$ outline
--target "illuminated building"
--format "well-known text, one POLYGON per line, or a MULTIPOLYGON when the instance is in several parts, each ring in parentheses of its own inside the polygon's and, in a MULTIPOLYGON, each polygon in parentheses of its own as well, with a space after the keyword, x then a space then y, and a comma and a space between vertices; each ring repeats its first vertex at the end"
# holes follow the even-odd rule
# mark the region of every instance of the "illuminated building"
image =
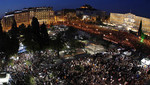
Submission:
POLYGON ((10 12, 12 13, 6 13, 6 15, 2 18, 1 23, 3 27, 4 32, 5 31, 9 30, 12 25, 12 24, 14 20, 14 12, 10 12))
POLYGON ((32 18, 35 17, 36 17, 41 25, 43 22, 47 25, 49 25, 54 22, 55 22, 54 13, 53 8, 51 7, 35 7, 31 8, 25 8, 22 10, 17 10, 12 12, 6 13, 2 20, 1 20, 3 28, 4 31, 8 31, 10 29, 14 19, 16 20, 17 26, 22 25, 20 24, 25 24, 27 27, 30 23, 31 25, 32 18))
POLYGON ((15 11, 14 18, 16 20, 17 26, 21 25, 22 23, 27 26, 28 25, 30 24, 30 17, 29 19, 30 15, 28 11, 28 10, 24 11, 15 11))
POLYGON ((55 14, 55 22, 63 22, 64 20, 64 15, 63 11, 56 11, 55 14))
POLYGON ((110 23, 121 25, 124 24, 127 26, 136 27, 137 29, 136 29, 137 31, 139 26, 141 19, 142 21, 142 27, 143 31, 145 31, 146 33, 146 31, 149 32, 150 32, 150 28, 149 30, 150 26, 150 19, 142 17, 140 17, 130 13, 123 14, 115 13, 110 13, 110 23))
POLYGON ((99 17, 101 22, 102 21, 105 19, 106 13, 106 12, 99 10, 96 9, 91 6, 86 4, 86 5, 81 6, 81 7, 76 9, 76 15, 81 18, 87 21, 87 20, 91 21, 96 22, 96 18, 98 18, 99 17), (89 19, 84 18, 86 17, 89 19))
MULTIPOLYGON (((33 17, 33 16, 37 18, 40 24, 42 24, 44 21, 45 24, 49 24, 53 22, 54 22, 54 12, 51 7, 39 7, 41 8, 30 9, 32 10, 31 13, 31 17, 33 17), (33 13, 32 14, 32 12, 33 12, 33 13)), ((31 22, 31 21, 30 20, 30 22, 31 22)))
POLYGON ((55 14, 55 21, 57 22, 68 21, 73 20, 77 18, 76 14, 76 10, 74 9, 61 9, 63 10, 56 11, 55 14))
POLYGON ((63 9, 64 14, 64 18, 67 22, 68 19, 68 21, 75 20, 77 19, 76 12, 76 10, 74 9, 63 9))

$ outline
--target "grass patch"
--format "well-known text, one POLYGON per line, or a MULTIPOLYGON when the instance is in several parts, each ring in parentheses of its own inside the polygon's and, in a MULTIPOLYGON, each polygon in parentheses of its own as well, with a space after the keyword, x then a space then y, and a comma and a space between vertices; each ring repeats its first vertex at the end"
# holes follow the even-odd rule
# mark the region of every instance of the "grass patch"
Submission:
POLYGON ((27 65, 31 65, 32 63, 30 61, 26 61, 26 63, 27 65))
POLYGON ((35 85, 36 83, 34 77, 31 76, 30 79, 30 85, 35 85))
POLYGON ((14 64, 14 60, 12 59, 10 59, 8 63, 9 66, 13 66, 14 64))

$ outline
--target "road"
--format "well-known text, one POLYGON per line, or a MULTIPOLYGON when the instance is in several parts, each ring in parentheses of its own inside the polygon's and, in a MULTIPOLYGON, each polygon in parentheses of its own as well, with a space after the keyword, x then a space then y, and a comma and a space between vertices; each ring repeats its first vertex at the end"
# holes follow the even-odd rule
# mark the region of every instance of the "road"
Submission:
POLYGON ((140 42, 141 39, 137 36, 130 33, 125 32, 123 31, 117 30, 113 30, 100 27, 96 25, 92 25, 86 24, 82 22, 64 22, 63 24, 67 26, 71 26, 75 28, 89 33, 103 36, 102 38, 105 40, 110 41, 114 43, 118 44, 125 47, 135 49, 144 53, 148 55, 150 55, 150 50, 147 49, 150 49, 150 40, 146 40, 145 38, 144 42, 140 42))

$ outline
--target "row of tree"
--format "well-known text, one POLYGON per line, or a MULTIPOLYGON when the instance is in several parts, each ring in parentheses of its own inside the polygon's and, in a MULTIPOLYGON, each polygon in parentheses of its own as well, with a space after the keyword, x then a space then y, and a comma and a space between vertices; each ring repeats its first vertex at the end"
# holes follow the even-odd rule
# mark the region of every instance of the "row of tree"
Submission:
POLYGON ((2 27, 0 23, 0 56, 1 61, 3 60, 8 61, 9 57, 9 56, 13 55, 17 53, 19 48, 19 43, 22 42, 28 51, 33 52, 33 53, 38 52, 40 57, 40 51, 44 51, 45 49, 50 48, 57 52, 57 56, 59 57, 59 53, 64 47, 65 49, 66 44, 71 46, 71 50, 74 49, 82 47, 84 47, 84 44, 80 42, 74 38, 76 34, 74 34, 78 31, 72 27, 70 27, 67 31, 63 32, 59 32, 56 37, 55 39, 51 39, 49 35, 45 24, 44 23, 40 26, 37 18, 33 17, 31 25, 32 26, 28 25, 27 27, 23 24, 18 27, 15 20, 14 21, 11 28, 7 33, 2 31, 2 27))
POLYGON ((19 44, 18 34, 16 34, 17 31, 16 26, 17 28, 15 21, 12 25, 12 27, 10 31, 8 33, 4 32, 3 32, 1 23, 0 25, 0 60, 1 62, 0 63, 1 67, 5 67, 3 66, 6 65, 9 60, 9 57, 14 54, 18 52, 19 44))

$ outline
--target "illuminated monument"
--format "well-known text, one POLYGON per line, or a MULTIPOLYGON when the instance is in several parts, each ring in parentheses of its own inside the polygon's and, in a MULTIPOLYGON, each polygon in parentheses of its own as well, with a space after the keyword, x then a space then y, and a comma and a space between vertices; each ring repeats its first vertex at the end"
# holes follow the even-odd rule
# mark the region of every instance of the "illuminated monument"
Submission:
POLYGON ((89 5, 86 4, 82 6, 81 7, 76 9, 76 14, 78 17, 82 17, 82 20, 87 21, 96 22, 97 19, 101 20, 99 21, 104 21, 105 20, 106 12, 101 10, 96 9, 89 5))

